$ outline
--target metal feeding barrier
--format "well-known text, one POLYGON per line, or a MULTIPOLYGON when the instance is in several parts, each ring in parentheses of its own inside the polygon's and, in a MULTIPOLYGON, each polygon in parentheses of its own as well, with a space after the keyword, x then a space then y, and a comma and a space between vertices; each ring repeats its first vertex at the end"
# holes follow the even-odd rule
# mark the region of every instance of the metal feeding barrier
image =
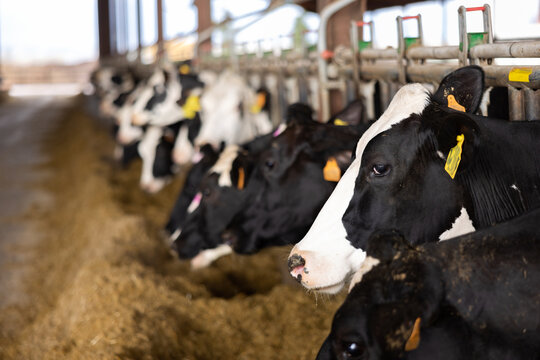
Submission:
MULTIPOLYGON (((380 92, 380 108, 386 108, 396 91, 407 82, 419 82, 436 86, 444 76, 459 67, 474 64, 481 66, 485 73, 485 82, 487 87, 504 87, 508 90, 510 120, 533 120, 540 119, 540 83, 540 66, 498 65, 492 61, 497 58, 540 58, 540 41, 529 40, 494 42, 491 18, 491 9, 488 4, 478 7, 458 7, 459 31, 459 44, 452 46, 425 46, 424 41, 421 15, 396 17, 398 34, 397 48, 377 49, 373 47, 374 31, 374 22, 352 21, 350 25, 350 47, 341 46, 331 50, 327 48, 326 35, 328 20, 338 11, 355 0, 339 0, 328 5, 320 13, 321 18, 316 51, 291 51, 246 53, 237 60, 237 70, 242 74, 278 74, 281 80, 292 77, 299 81, 300 101, 307 100, 305 80, 317 75, 320 104, 320 114, 323 120, 330 118, 330 91, 336 90, 341 93, 345 102, 359 97, 367 83, 377 81, 380 92), (483 16, 483 32, 467 32, 467 13, 481 11, 483 16), (417 21, 417 36, 404 37, 404 21, 417 21), (364 30, 369 27, 370 40, 364 40, 364 30)), ((229 58, 207 57, 200 60, 201 68, 221 71, 232 64, 229 58)))

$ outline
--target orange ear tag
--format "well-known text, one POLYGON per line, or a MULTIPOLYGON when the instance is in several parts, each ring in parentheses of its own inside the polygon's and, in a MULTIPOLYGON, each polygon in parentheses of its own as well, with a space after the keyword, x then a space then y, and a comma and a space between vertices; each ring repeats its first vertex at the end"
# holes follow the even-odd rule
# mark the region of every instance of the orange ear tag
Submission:
POLYGON ((335 157, 330 157, 327 161, 327 162, 323 170, 324 178, 327 181, 333 182, 337 182, 340 180, 341 176, 341 171, 338 165, 335 157))
POLYGON ((466 111, 465 107, 459 104, 455 98, 454 95, 448 95, 447 98, 448 103, 448 107, 459 111, 464 112, 466 111))
POLYGON ((238 180, 237 187, 239 190, 243 190, 244 186, 245 178, 245 173, 243 168, 241 166, 238 170, 238 180))
POLYGON ((417 318, 414 324, 412 332, 410 336, 405 345, 405 351, 411 351, 417 349, 419 345, 420 341, 420 331, 421 317, 417 318))
POLYGON ((251 110, 252 113, 256 114, 260 112, 264 106, 266 101, 266 95, 263 93, 258 93, 257 96, 255 103, 252 105, 251 110))

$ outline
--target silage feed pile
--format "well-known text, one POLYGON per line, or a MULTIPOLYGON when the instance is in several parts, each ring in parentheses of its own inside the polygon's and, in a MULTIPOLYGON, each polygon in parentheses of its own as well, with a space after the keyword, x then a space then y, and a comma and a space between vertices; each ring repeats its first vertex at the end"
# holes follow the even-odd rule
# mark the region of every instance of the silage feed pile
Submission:
POLYGON ((8 359, 313 359, 329 331, 333 315, 345 296, 332 297, 310 294, 290 280, 286 270, 286 260, 290 247, 273 248, 252 256, 231 255, 219 260, 208 268, 195 271, 171 254, 159 235, 182 184, 182 174, 157 195, 145 194, 137 187, 141 162, 137 161, 124 170, 112 161, 113 141, 108 128, 84 111, 84 98, 77 98, 58 128, 49 138, 45 147, 52 160, 40 169, 48 173, 47 180, 38 186, 52 195, 51 205, 32 208, 26 217, 38 224, 40 239, 32 250, 32 260, 23 283, 32 301, 0 313, 0 324, 7 324, 15 312, 25 321, 15 330, 1 333, 0 357, 8 359))

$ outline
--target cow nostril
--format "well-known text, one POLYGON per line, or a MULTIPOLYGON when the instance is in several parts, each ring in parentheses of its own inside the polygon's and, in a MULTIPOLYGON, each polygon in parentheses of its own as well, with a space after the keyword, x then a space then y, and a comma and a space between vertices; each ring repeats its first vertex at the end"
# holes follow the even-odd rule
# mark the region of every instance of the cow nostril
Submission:
POLYGON ((288 260, 288 267, 290 272, 292 272, 295 268, 299 267, 303 267, 305 265, 305 261, 301 256, 297 254, 293 254, 288 260))

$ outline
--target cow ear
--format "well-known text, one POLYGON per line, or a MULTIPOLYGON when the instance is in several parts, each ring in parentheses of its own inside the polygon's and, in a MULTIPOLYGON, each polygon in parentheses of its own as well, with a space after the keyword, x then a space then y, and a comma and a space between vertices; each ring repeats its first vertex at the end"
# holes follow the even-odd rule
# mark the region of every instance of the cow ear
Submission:
POLYGON ((290 105, 287 109, 286 120, 286 125, 294 125, 292 124, 300 125, 304 125, 316 123, 313 119, 313 109, 309 106, 305 104, 301 103, 295 103, 290 105))
POLYGON ((330 118, 329 123, 339 126, 343 126, 352 125, 354 126, 364 122, 366 111, 364 103, 360 100, 355 100, 347 105, 344 109, 330 118))
POLYGON ((480 138, 479 128, 471 118, 465 114, 453 113, 444 117, 440 120, 436 122, 435 135, 437 139, 439 156, 445 160, 445 169, 453 179, 457 173, 468 167, 476 153, 479 146, 480 138))
POLYGON ((432 97, 434 101, 440 105, 449 107, 469 113, 476 113, 483 95, 484 85, 484 73, 481 67, 473 65, 458 69, 449 74, 442 80, 438 89, 432 97))

